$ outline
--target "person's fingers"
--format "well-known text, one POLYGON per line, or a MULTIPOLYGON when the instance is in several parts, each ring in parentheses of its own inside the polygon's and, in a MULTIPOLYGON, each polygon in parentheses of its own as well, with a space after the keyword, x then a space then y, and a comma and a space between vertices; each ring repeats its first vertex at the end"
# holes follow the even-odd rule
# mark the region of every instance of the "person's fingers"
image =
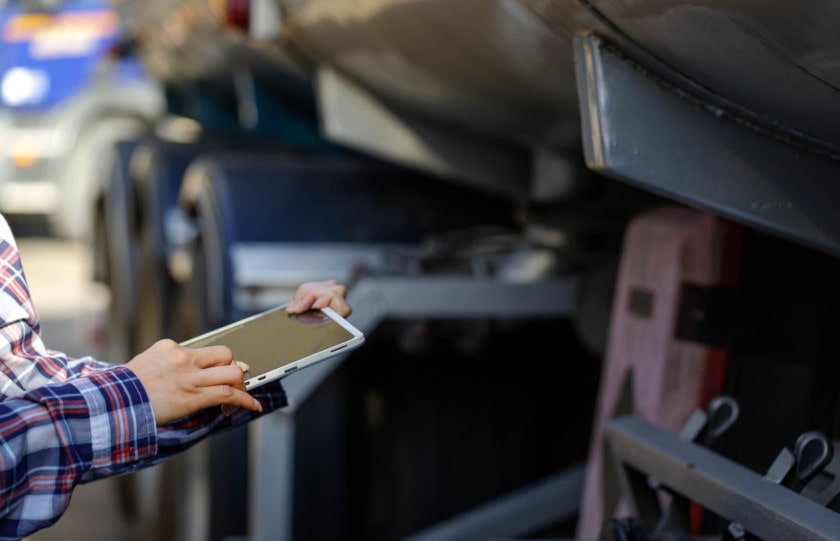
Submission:
POLYGON ((287 309, 290 313, 299 313, 308 310, 312 305, 316 298, 316 293, 312 284, 307 283, 300 286, 296 291, 293 297, 288 304, 287 309))
POLYGON ((327 280, 319 282, 308 282, 300 285, 293 296, 287 308, 290 313, 300 313, 312 308, 323 308, 328 306, 334 309, 338 313, 345 316, 349 314, 351 310, 345 299, 347 290, 345 286, 334 280, 327 280))
MULTIPOLYGON (((246 363, 238 361, 233 362, 242 370, 243 376, 243 384, 241 388, 244 390, 244 379, 246 379, 249 371, 249 367, 246 363)), ((232 405, 226 404, 221 404, 221 410, 224 416, 230 416, 237 407, 232 405)))
POLYGON ((261 405, 246 391, 244 383, 247 364, 233 360, 231 350, 224 346, 217 346, 194 349, 182 346, 172 340, 164 339, 156 343, 124 365, 134 372, 146 391, 154 413, 156 422, 159 426, 204 408, 224 405, 227 412, 236 407, 242 407, 255 411, 261 411, 261 405))
POLYGON ((312 304, 312 308, 320 308, 330 307, 337 313, 345 317, 351 313, 351 309, 349 305, 345 300, 343 296, 338 296, 326 294, 318 297, 312 304))
POLYGON ((215 345, 211 346, 206 346, 199 348, 192 349, 193 361, 196 367, 201 368, 207 368, 217 366, 229 365, 234 361, 231 349, 223 345, 215 345))
POLYGON ((236 389, 228 385, 217 385, 210 387, 203 387, 193 397, 193 406, 197 409, 201 409, 221 404, 230 408, 231 410, 236 407, 242 407, 249 410, 261 412, 262 406, 259 401, 248 393, 242 390, 236 389))
POLYGON ((256 411, 262 411, 261 405, 245 389, 244 381, 246 372, 242 367, 247 368, 247 364, 233 361, 230 365, 220 366, 215 366, 195 371, 192 375, 190 384, 193 389, 192 395, 197 403, 193 405, 199 409, 216 405, 221 405, 223 414, 228 415, 237 407, 242 407, 256 411))
POLYGON ((307 282, 300 285, 294 293, 292 300, 295 304, 305 304, 313 302, 315 298, 326 293, 336 295, 342 295, 346 294, 346 287, 334 280, 326 280, 317 282, 307 282))
POLYGON ((189 381, 185 383, 191 387, 196 388, 206 388, 221 385, 228 385, 239 389, 244 390, 244 372, 236 363, 223 366, 215 366, 193 371, 188 375, 189 381))

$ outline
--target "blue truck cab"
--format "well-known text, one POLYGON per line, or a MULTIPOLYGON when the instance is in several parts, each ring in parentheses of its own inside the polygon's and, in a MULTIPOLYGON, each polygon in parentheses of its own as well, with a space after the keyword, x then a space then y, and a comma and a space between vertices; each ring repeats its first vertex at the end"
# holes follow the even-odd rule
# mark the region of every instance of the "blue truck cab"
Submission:
POLYGON ((82 240, 90 238, 92 225, 92 202, 100 184, 103 150, 119 139, 134 137, 152 127, 163 109, 162 92, 133 55, 119 15, 107 0, 29 1, 13 0, 0 3, 0 211, 7 215, 37 215, 45 217, 55 235, 82 240))

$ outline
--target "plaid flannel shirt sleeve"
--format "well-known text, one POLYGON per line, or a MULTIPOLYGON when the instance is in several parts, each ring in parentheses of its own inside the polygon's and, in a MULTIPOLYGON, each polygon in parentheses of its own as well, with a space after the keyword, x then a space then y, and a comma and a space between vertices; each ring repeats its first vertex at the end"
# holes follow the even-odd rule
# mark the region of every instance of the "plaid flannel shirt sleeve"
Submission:
POLYGON ((113 367, 88 376, 76 378, 67 383, 48 385, 27 392, 16 398, 4 398, 0 403, 0 539, 18 539, 55 522, 67 508, 72 491, 86 473, 101 469, 111 471, 131 471, 156 454, 155 426, 147 395, 134 374, 125 367, 113 367))
POLYGON ((31 299, 15 241, 4 218, 0 214, 0 539, 16 539, 56 522, 66 508, 75 484, 133 471, 156 464, 187 449, 209 435, 243 425, 257 417, 287 405, 286 395, 279 383, 264 386, 252 393, 263 405, 263 414, 238 409, 228 417, 222 416, 220 408, 210 408, 160 427, 155 427, 154 414, 146 392, 132 371, 122 366, 99 362, 91 357, 73 358, 45 346, 40 337, 40 324, 31 299))
MULTIPOLYGON (((25 393, 20 397, 0 400, 0 540, 16 540, 55 523, 67 509, 73 489, 79 483, 120 473, 126 473, 155 464, 182 451, 209 434, 237 426, 252 419, 253 415, 240 410, 228 418, 205 411, 157 430, 146 393, 136 376, 128 368, 115 366, 62 384, 47 385, 25 393)), ((285 404, 285 395, 279 385, 272 391, 267 386, 259 400, 273 408, 285 404)))

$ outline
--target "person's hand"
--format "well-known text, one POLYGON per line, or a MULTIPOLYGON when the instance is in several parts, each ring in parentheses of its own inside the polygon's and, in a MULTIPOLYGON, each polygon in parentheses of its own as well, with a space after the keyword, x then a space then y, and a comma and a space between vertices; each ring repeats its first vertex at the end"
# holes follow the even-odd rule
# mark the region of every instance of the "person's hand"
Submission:
POLYGON ((319 308, 329 307, 342 316, 346 317, 352 312, 351 308, 345 299, 347 291, 346 287, 334 280, 316 282, 307 282, 300 285, 295 292, 287 308, 288 312, 294 314, 301 313, 313 308, 319 308))
POLYGON ((219 345, 200 348, 187 348, 170 339, 162 339, 124 365, 135 373, 148 394, 158 426, 208 407, 221 405, 226 414, 237 406, 256 411, 263 411, 260 403, 245 391, 244 381, 248 366, 240 362, 234 362, 232 352, 228 347, 219 345))

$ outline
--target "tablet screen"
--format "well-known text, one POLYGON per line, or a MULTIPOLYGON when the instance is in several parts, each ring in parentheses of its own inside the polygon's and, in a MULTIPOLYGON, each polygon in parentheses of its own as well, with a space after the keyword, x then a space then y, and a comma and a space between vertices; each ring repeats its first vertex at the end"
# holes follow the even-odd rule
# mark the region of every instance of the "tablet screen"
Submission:
POLYGON ((321 358, 331 355, 337 347, 354 340, 355 335, 325 312, 320 310, 311 310, 302 314, 291 315, 283 308, 277 308, 245 319, 187 341, 182 344, 191 347, 198 347, 221 344, 229 347, 233 351, 235 360, 244 362, 249 365, 248 383, 250 387, 258 381, 262 383, 265 379, 260 377, 265 374, 317 354, 321 358))

